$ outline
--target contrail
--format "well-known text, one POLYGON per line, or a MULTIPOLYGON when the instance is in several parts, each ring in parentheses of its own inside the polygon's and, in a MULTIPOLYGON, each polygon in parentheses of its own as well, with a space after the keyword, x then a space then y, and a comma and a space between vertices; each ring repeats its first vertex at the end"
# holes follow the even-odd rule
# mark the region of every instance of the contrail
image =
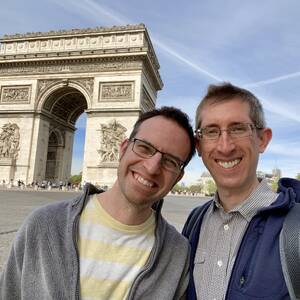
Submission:
MULTIPOLYGON (((69 1, 73 6, 67 5, 65 1, 61 1, 53 0, 58 4, 62 6, 67 9, 75 6, 79 8, 81 12, 85 11, 89 14, 95 17, 95 21, 98 22, 99 20, 99 15, 101 14, 110 19, 114 22, 120 25, 129 24, 134 22, 118 14, 118 15, 114 12, 101 5, 100 5, 92 0, 84 0, 80 2, 75 1, 71 0, 69 1)), ((200 67, 188 59, 184 57, 175 51, 171 49, 166 45, 155 38, 151 40, 157 47, 161 49, 165 52, 170 55, 178 61, 184 63, 199 73, 204 74, 204 75, 213 79, 216 81, 223 81, 222 79, 206 70, 200 67)))
POLYGON ((300 76, 300 72, 295 72, 290 74, 284 75, 277 77, 265 80, 256 82, 243 85, 244 87, 249 88, 253 88, 263 86, 270 84, 275 83, 289 79, 291 79, 300 76))
POLYGON ((153 43, 157 45, 160 48, 177 59, 177 60, 182 62, 186 64, 198 72, 203 74, 217 81, 223 81, 222 79, 211 73, 202 68, 197 65, 170 48, 164 44, 160 42, 156 39, 153 39, 153 43))
POLYGON ((278 104, 275 103, 277 102, 271 101, 269 100, 264 98, 260 98, 263 103, 265 110, 268 110, 269 112, 277 114, 286 118, 294 121, 298 123, 300 122, 300 120, 299 116, 296 111, 287 108, 287 107, 282 105, 282 103, 278 104))

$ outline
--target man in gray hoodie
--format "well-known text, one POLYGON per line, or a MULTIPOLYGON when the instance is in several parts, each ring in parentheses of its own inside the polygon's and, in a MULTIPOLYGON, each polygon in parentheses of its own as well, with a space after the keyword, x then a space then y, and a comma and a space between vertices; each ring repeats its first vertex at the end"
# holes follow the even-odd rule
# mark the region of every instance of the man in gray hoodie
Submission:
POLYGON ((0 278, 0 300, 82 299, 180 299, 184 297, 188 282, 189 247, 187 242, 160 214, 162 199, 183 176, 185 167, 192 157, 195 149, 193 132, 186 115, 176 108, 164 107, 143 114, 136 123, 130 137, 120 144, 120 155, 117 180, 111 188, 105 192, 100 191, 90 184, 86 185, 83 195, 71 201, 64 201, 39 208, 30 215, 21 227, 16 237, 5 268, 0 278))

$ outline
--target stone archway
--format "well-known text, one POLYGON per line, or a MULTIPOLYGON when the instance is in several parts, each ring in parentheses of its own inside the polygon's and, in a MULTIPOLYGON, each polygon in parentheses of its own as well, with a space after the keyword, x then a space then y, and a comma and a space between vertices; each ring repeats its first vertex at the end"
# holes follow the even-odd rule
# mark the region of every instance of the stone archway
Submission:
POLYGON ((59 158, 59 140, 55 132, 51 132, 49 136, 48 147, 46 164, 45 179, 47 181, 55 182, 58 178, 58 174, 57 169, 59 163, 61 162, 59 158))
POLYGON ((27 183, 48 179, 65 181, 70 177, 73 141, 76 121, 82 112, 86 112, 87 116, 85 146, 83 165, 83 180, 102 185, 111 185, 116 178, 117 150, 120 140, 129 135, 133 125, 140 113, 154 108, 158 89, 162 89, 162 82, 158 73, 159 65, 146 29, 144 25, 129 25, 124 27, 98 28, 40 33, 18 34, 0 38, 0 144, 9 148, 4 155, 0 150, 0 180, 22 180, 27 183))
MULTIPOLYGON (((59 83, 56 83, 53 87, 60 86, 49 94, 43 103, 42 110, 47 117, 46 118, 49 123, 49 134, 47 152, 45 174, 44 178, 46 181, 57 182, 61 181, 66 182, 69 178, 71 170, 72 160, 72 152, 76 120, 87 108, 87 102, 83 94, 77 89, 68 85, 61 87, 59 83)), ((76 85, 76 81, 73 85, 76 85)))

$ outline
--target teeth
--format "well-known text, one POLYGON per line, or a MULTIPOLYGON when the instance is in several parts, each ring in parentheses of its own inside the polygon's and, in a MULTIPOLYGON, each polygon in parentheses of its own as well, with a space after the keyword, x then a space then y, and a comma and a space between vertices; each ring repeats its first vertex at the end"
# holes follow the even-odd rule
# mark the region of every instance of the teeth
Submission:
POLYGON ((135 173, 134 176, 135 179, 140 183, 148 187, 153 187, 154 184, 150 182, 142 177, 135 173))
POLYGON ((229 169, 227 168, 231 168, 233 167, 239 163, 241 159, 235 159, 237 160, 229 161, 225 161, 227 162, 222 161, 218 161, 218 164, 224 168, 229 169))

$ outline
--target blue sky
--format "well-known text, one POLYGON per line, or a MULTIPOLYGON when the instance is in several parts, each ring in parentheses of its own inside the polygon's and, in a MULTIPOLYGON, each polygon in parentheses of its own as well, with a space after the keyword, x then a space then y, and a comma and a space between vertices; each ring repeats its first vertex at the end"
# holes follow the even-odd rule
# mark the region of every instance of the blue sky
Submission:
MULTIPOLYGON (((170 105, 179 107, 189 114, 193 121, 196 107, 209 84, 225 81, 247 88, 260 98, 264 106, 268 126, 273 129, 273 139, 267 150, 261 157, 258 169, 270 173, 274 167, 281 168, 283 176, 295 177, 300 171, 300 55, 300 0, 254 0, 250 1, 226 0, 179 1, 95 0, 11 0, 2 3, 0 13, 0 35, 8 34, 65 29, 120 25, 144 23, 147 27, 161 66, 160 73, 165 86, 158 94, 157 106, 170 105)), ((82 158, 85 117, 78 119, 73 158, 73 174, 79 171, 82 158)), ((182 181, 186 183, 196 182, 205 168, 199 158, 195 157, 187 168, 185 176, 182 181)))

